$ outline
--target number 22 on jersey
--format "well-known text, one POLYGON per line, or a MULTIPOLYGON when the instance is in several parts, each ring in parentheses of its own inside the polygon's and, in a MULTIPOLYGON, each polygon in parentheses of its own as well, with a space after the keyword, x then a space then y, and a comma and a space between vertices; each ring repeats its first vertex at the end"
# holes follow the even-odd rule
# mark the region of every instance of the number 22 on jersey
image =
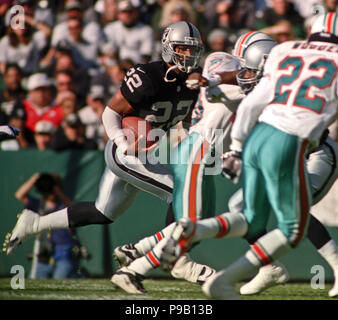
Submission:
POLYGON ((301 56, 291 57, 289 56, 279 63, 278 71, 282 71, 282 75, 278 79, 275 89, 275 97, 272 103, 287 104, 291 98, 291 93, 297 80, 300 79, 299 89, 293 97, 292 106, 309 109, 317 113, 321 113, 323 107, 326 101, 325 96, 319 91, 329 87, 337 74, 337 66, 333 60, 322 58, 318 58, 307 66, 305 66, 305 62, 301 56), (316 93, 311 95, 310 91, 313 88, 317 88, 316 93), (292 71, 290 72, 290 67, 292 71))

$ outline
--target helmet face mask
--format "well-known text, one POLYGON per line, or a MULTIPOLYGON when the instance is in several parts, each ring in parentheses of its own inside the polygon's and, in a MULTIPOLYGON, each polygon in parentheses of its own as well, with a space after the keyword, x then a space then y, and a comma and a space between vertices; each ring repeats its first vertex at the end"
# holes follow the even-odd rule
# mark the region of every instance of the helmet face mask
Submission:
POLYGON ((162 38, 162 57, 165 62, 169 64, 175 65, 180 71, 185 72, 189 72, 193 69, 197 67, 199 63, 203 53, 203 46, 200 35, 199 30, 190 23, 184 21, 180 21, 171 25, 165 29, 162 38), (188 50, 190 54, 186 54, 188 50))
POLYGON ((184 72, 190 72, 187 70, 189 70, 193 69, 197 67, 200 60, 201 54, 201 49, 199 45, 198 44, 189 46, 188 45, 184 45, 184 47, 189 49, 185 51, 190 51, 190 55, 185 54, 183 53, 177 52, 177 49, 178 45, 173 44, 173 52, 172 61, 173 61, 175 65, 177 65, 180 70, 184 72))
POLYGON ((267 58, 271 50, 277 43, 270 38, 270 39, 265 38, 265 39, 256 40, 247 45, 244 53, 241 58, 241 65, 243 69, 236 76, 238 84, 241 87, 245 94, 247 94, 250 92, 263 76, 264 66, 267 58))
POLYGON ((243 68, 236 76, 237 81, 240 86, 245 94, 247 94, 253 90, 253 89, 257 84, 262 76, 262 72, 260 72, 257 70, 255 70, 247 68, 243 68))

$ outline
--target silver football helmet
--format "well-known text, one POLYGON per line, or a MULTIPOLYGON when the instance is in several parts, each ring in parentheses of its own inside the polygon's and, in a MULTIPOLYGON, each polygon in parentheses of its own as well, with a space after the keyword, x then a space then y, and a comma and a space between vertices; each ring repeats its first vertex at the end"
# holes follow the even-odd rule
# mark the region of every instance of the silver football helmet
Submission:
POLYGON ((270 36, 262 32, 258 31, 250 31, 241 35, 237 40, 232 51, 232 55, 236 56, 238 58, 244 63, 243 58, 244 58, 244 54, 249 45, 254 42, 262 40, 272 40, 270 36))
POLYGON ((185 72, 189 72, 193 69, 197 67, 199 63, 203 53, 203 45, 200 34, 197 28, 192 24, 188 22, 184 21, 180 21, 169 26, 164 30, 161 42, 162 46, 162 57, 165 62, 173 65, 177 67, 180 71, 185 72), (190 55, 179 53, 175 51, 175 46, 181 45, 189 47, 190 51, 190 55))
POLYGON ((272 48, 278 44, 270 38, 265 37, 259 40, 251 42, 245 49, 241 62, 243 69, 236 75, 238 83, 246 94, 250 92, 259 81, 263 75, 264 65, 269 54, 272 48))

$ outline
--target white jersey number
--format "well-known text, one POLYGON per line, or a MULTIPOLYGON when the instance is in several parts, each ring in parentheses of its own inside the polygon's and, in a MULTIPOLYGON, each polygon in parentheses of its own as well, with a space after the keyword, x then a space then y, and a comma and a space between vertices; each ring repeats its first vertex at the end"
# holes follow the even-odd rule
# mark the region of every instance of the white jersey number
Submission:
POLYGON ((131 68, 126 74, 125 81, 130 91, 131 92, 133 93, 134 92, 134 88, 137 88, 141 86, 142 85, 142 81, 140 77, 137 73, 134 72, 137 71, 133 68, 131 68))

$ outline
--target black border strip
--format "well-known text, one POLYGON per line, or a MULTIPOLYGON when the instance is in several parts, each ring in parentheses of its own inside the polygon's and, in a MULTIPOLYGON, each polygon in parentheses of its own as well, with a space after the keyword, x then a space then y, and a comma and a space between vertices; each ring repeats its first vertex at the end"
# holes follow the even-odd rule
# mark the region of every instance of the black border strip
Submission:
POLYGON ((136 178, 152 185, 172 194, 173 193, 173 189, 164 184, 161 183, 156 180, 153 179, 137 172, 132 170, 129 168, 123 165, 116 159, 116 154, 117 146, 114 142, 113 144, 112 151, 112 156, 114 161, 119 168, 123 171, 132 176, 136 178))

